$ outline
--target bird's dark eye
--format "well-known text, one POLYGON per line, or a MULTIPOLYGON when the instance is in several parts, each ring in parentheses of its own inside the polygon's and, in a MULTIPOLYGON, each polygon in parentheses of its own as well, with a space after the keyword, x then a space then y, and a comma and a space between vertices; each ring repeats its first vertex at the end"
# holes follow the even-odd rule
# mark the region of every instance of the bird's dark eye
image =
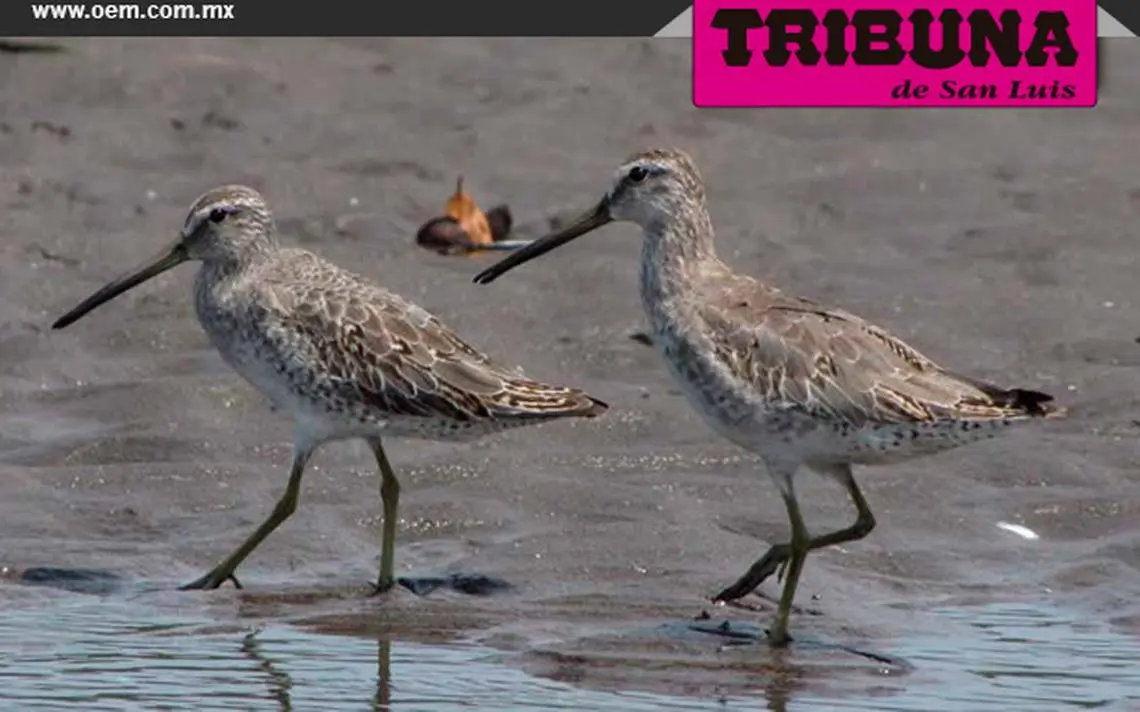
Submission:
POLYGON ((634 166, 629 171, 628 176, 632 182, 639 183, 645 180, 648 175, 648 171, 642 166, 634 166))
POLYGON ((209 220, 214 223, 220 223, 224 221, 228 215, 227 211, 221 208, 214 208, 209 215, 209 220))

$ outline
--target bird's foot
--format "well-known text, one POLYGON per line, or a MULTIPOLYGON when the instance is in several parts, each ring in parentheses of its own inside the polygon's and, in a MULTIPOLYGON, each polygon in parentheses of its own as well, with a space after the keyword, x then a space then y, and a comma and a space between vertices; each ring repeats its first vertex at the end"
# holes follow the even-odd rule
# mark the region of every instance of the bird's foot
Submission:
MULTIPOLYGON (((724 602, 725 605, 737 610, 753 613, 768 613, 773 607, 778 606, 778 599, 762 591, 757 590, 752 593, 764 603, 754 603, 743 600, 732 600, 724 602)), ((790 609, 793 614, 801 616, 824 616, 822 609, 793 604, 790 609)))
POLYGON ((382 577, 376 582, 372 584, 372 590, 369 596, 376 596, 385 594, 392 590, 396 584, 396 580, 391 577, 382 577))
POLYGON ((786 630, 778 630, 775 626, 767 631, 767 638, 770 645, 775 648, 783 648, 788 646, 794 640, 786 630))
POLYGON ((198 579, 180 587, 179 590, 211 590, 219 588, 222 584, 228 581, 232 582, 235 588, 241 590, 243 586, 232 572, 228 572, 217 569, 214 569, 198 579))
POLYGON ((786 544, 777 544, 772 546, 764 556, 751 566, 749 570, 734 583, 710 599, 715 603, 725 603, 737 600, 751 594, 765 580, 774 573, 778 573, 779 579, 782 580, 786 564, 790 556, 790 546, 786 544))

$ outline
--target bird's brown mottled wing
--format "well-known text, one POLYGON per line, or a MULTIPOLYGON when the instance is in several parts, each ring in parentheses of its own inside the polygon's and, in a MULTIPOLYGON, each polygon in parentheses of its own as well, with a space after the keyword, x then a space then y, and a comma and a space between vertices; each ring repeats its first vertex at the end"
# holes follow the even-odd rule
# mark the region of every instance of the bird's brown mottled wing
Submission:
POLYGON ((463 423, 478 419, 541 419, 602 414, 607 406, 578 389, 551 385, 530 380, 517 371, 497 363, 462 340, 428 312, 344 270, 313 256, 311 260, 291 262, 295 271, 301 264, 305 274, 264 274, 258 284, 265 294, 266 312, 260 317, 270 324, 267 332, 293 336, 292 350, 312 364, 306 367, 299 357, 291 367, 309 370, 303 376, 320 389, 329 389, 351 405, 377 409, 389 414, 406 417, 449 418, 463 423))
POLYGON ((700 306, 702 316, 711 329, 720 360, 738 377, 752 384, 766 400, 800 409, 812 415, 842 419, 855 425, 958 419, 985 419, 1049 414, 1048 395, 1020 389, 1007 390, 980 381, 952 374, 902 341, 854 315, 804 299, 793 297, 739 275, 724 276, 710 288, 710 299, 700 306))

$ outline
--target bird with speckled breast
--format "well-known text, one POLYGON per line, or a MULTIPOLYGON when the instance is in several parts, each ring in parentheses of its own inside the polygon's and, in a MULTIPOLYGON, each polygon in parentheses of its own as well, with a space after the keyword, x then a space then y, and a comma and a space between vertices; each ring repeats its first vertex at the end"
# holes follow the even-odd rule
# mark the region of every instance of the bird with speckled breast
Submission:
POLYGON ((605 196, 589 211, 565 228, 539 239, 479 273, 474 280, 485 285, 510 270, 615 220, 635 223, 643 230, 639 291, 657 349, 693 407, 716 433, 760 458, 784 499, 791 527, 790 541, 771 546, 736 582, 713 597, 720 603, 744 598, 773 573, 786 579, 769 640, 778 647, 790 643, 789 616, 802 567, 809 551, 862 538, 871 533, 876 521, 852 473, 852 466, 902 462, 992 437, 1014 425, 1065 414, 1049 395, 1032 390, 1001 387, 948 370, 889 333, 844 310, 792 296, 748 276, 734 272, 716 253, 704 181, 690 156, 677 149, 656 149, 632 156, 620 165, 605 196), (803 467, 837 480, 847 491, 858 513, 850 528, 812 537, 801 515, 794 485, 794 475, 803 467))
POLYGON ((206 192, 192 205, 177 238, 152 259, 103 287, 53 323, 53 329, 62 329, 118 295, 188 260, 201 263, 193 288, 198 319, 214 347, 234 370, 293 418, 293 451, 287 488, 266 520, 230 555, 183 589, 213 589, 228 580, 241 587, 233 572, 263 540, 296 510, 305 466, 316 449, 326 442, 357 438, 368 443, 380 471, 384 518, 377 592, 387 591, 395 584, 394 554, 400 486, 381 441, 388 437, 462 442, 505 430, 570 418, 593 418, 605 412, 608 405, 579 389, 542 383, 496 361, 468 344, 430 313, 371 282, 307 251, 280 247, 271 210, 257 190, 229 184, 206 192))

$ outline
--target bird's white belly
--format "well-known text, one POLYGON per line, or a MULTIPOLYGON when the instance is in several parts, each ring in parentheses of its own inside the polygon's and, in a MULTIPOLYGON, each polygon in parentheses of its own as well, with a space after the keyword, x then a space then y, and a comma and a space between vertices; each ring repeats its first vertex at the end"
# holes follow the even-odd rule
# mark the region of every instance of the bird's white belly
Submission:
MULTIPOLYGON (((828 425, 799 412, 764 402, 749 384, 742 383, 720 365, 707 358, 703 364, 699 359, 680 359, 675 347, 662 339, 661 350, 668 370, 691 405, 715 432, 740 447, 759 456, 798 460, 829 460, 840 456, 852 446, 853 442, 849 437, 834 430, 828 425)), ((686 353, 695 353, 690 347, 686 353)))
POLYGON ((383 423, 361 423, 343 409, 338 409, 332 402, 323 402, 300 389, 290 377, 289 371, 278 368, 275 363, 262 357, 252 346, 241 341, 229 333, 220 338, 213 338, 215 346, 227 364, 276 408, 291 414, 296 426, 313 434, 314 438, 323 439, 363 436, 376 433, 383 428, 383 423))

